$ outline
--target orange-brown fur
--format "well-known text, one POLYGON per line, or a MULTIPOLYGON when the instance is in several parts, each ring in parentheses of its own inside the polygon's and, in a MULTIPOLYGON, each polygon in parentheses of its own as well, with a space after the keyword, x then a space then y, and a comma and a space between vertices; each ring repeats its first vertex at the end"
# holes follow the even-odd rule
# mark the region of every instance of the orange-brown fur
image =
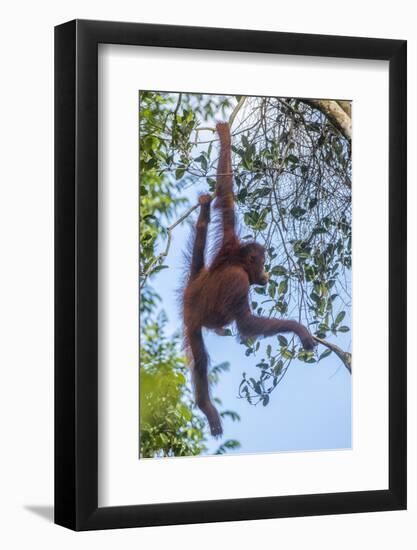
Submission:
POLYGON ((205 265, 204 259, 210 215, 211 195, 204 195, 199 198, 200 208, 192 250, 190 270, 183 295, 183 310, 186 344, 191 360, 192 374, 197 405, 207 417, 212 435, 217 436, 223 432, 220 417, 210 398, 207 373, 208 365, 208 357, 202 334, 202 327, 214 330, 220 334, 226 325, 235 322, 238 330, 242 337, 268 336, 282 332, 294 332, 299 336, 305 349, 312 350, 316 343, 307 329, 296 321, 265 318, 253 315, 250 309, 248 298, 250 285, 255 284, 266 285, 268 277, 264 270, 265 252, 263 247, 256 242, 242 243, 236 234, 231 156, 231 142, 230 129, 228 123, 218 123, 216 128, 220 139, 220 154, 217 173, 215 208, 219 210, 221 218, 221 225, 218 250, 209 267, 205 265))

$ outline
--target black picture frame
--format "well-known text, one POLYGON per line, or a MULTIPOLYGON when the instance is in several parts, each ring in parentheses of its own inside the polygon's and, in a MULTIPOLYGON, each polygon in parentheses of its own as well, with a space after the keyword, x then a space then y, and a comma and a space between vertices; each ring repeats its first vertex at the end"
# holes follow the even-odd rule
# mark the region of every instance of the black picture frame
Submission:
POLYGON ((406 509, 406 41, 212 28, 206 28, 98 21, 74 20, 55 27, 55 344, 55 523, 76 530, 85 530, 332 514, 406 509), (98 325, 98 131, 98 45, 103 43, 279 54, 382 60, 389 61, 389 341, 396 344, 389 347, 389 488, 385 490, 269 497, 111 507, 98 507, 98 352, 97 347, 98 325))

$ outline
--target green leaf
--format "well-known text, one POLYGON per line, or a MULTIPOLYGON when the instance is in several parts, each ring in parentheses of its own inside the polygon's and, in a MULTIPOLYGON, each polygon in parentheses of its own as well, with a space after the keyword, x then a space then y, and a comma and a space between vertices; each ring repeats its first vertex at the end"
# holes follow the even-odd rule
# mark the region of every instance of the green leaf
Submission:
POLYGON ((290 211, 291 215, 297 219, 303 216, 307 211, 303 208, 299 206, 294 206, 290 211))
POLYGON ((245 135, 242 135, 241 140, 242 144, 246 150, 247 149, 248 149, 250 145, 248 139, 245 135))
POLYGON ((344 311, 340 311, 335 320, 335 324, 338 325, 344 318, 346 314, 346 312, 344 311))
POLYGON ((237 198, 238 202, 244 203, 248 193, 247 188, 243 187, 242 190, 241 188, 237 194, 237 198))
POLYGON ((247 226, 252 227, 256 226, 259 220, 259 213, 253 210, 250 212, 245 212, 244 217, 244 221, 247 226))
POLYGON ((326 349, 325 351, 321 353, 318 359, 318 361, 319 361, 329 356, 332 352, 330 349, 326 349))
POLYGON ((287 271, 285 267, 278 265, 279 266, 274 266, 271 270, 271 274, 279 276, 282 276, 287 275, 287 271))
POLYGON ((254 289, 255 293, 262 295, 265 295, 265 288, 263 287, 255 287, 254 289))
POLYGON ((164 269, 166 269, 170 266, 165 265, 161 265, 156 267, 152 270, 152 274, 158 273, 160 271, 164 269))
POLYGON ((256 196, 260 198, 268 196, 271 192, 271 188, 269 187, 264 187, 256 191, 256 196))
POLYGON ((221 412, 220 415, 222 418, 229 417, 232 421, 237 422, 235 421, 240 421, 240 416, 237 412, 229 410, 228 410, 221 412))
POLYGON ((240 448, 241 445, 240 444, 237 440, 228 440, 222 445, 228 449, 233 449, 240 448))
POLYGON ((214 190, 216 186, 216 180, 212 178, 207 178, 207 183, 209 187, 210 191, 214 191, 214 190))
POLYGON ((288 346, 288 343, 287 339, 283 336, 282 335, 278 335, 278 340, 281 346, 285 347, 288 346))
POLYGON ((350 330, 350 328, 346 326, 342 326, 336 329, 338 330, 336 331, 344 333, 346 332, 349 332, 350 330))
POLYGON ((286 349, 285 348, 282 352, 282 356, 286 358, 287 359, 292 359, 294 355, 290 350, 286 349))
POLYGON ((177 181, 181 179, 183 176, 186 170, 186 168, 182 166, 178 168, 177 168, 175 172, 175 176, 177 181))
POLYGON ((310 293, 310 297, 317 303, 319 303, 321 300, 319 296, 313 291, 310 293))
POLYGON ((203 170, 206 171, 208 167, 208 163, 206 157, 203 156, 201 161, 201 165, 203 170))
POLYGON ((281 295, 286 294, 286 293, 288 289, 288 279, 284 279, 280 282, 278 290, 281 295))

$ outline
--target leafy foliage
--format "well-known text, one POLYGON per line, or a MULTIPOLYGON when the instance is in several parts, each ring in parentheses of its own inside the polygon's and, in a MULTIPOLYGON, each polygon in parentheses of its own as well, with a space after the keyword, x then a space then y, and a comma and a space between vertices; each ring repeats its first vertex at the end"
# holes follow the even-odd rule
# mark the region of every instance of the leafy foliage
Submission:
MULTIPOLYGON (((267 268, 271 274, 267 288, 256 288, 252 306, 258 315, 282 315, 296 318, 309 326, 316 336, 322 339, 351 330, 341 323, 350 304, 351 234, 351 168, 350 145, 327 120, 323 115, 301 101, 293 99, 258 98, 257 116, 251 115, 245 124, 251 123, 250 131, 241 135, 240 144, 234 147, 236 167, 237 199, 247 227, 252 230, 248 237, 262 241, 268 252, 267 268)), ((332 353, 327 349, 316 358, 314 353, 302 350, 294 338, 288 339, 282 335, 277 337, 278 351, 273 353, 271 345, 267 346, 266 355, 256 366, 261 372, 257 379, 243 377, 239 394, 251 402, 268 404, 270 394, 280 381, 294 359, 313 365, 332 353)), ((259 342, 246 342, 248 356, 259 351, 259 342)))
POLYGON ((176 148, 185 142, 192 128, 193 119, 186 115, 185 129, 188 134, 184 133, 181 140, 179 128, 183 127, 183 117, 170 111, 173 105, 173 97, 155 92, 141 92, 140 99, 140 222, 140 257, 141 295, 141 312, 150 312, 158 298, 148 289, 144 290, 145 284, 144 277, 158 272, 163 266, 157 264, 155 250, 159 239, 166 236, 165 223, 169 222, 177 212, 178 206, 187 204, 187 199, 177 194, 182 188, 176 181, 164 174, 164 169, 173 165, 175 160, 177 174, 181 168, 177 166, 181 159, 185 158, 186 153, 176 154, 176 148), (165 139, 164 131, 172 131, 173 135, 171 140, 165 139))
MULTIPOLYGON (((194 456, 206 451, 204 427, 206 423, 194 407, 192 391, 187 383, 188 370, 185 357, 179 353, 180 343, 180 336, 176 334, 169 338, 165 334, 167 320, 165 314, 160 313, 153 322, 149 318, 141 328, 140 365, 140 457, 145 458, 179 456, 194 456)), ((229 368, 229 363, 223 363, 211 368, 210 381, 215 386, 219 379, 219 374, 229 368)), ((229 438, 221 444, 216 454, 222 454, 229 449, 237 449, 240 445, 238 441, 229 438)), ((221 416, 237 422, 241 419, 235 411, 226 410, 221 412, 221 416)))
POLYGON ((140 353, 141 362, 140 377, 140 456, 148 458, 162 456, 187 456, 198 455, 205 449, 203 429, 205 424, 201 418, 193 414, 192 407, 192 396, 187 384, 186 376, 187 370, 185 358, 178 355, 178 347, 179 339, 178 334, 168 340, 164 333, 166 322, 164 315, 159 315, 155 322, 148 321, 142 329, 140 353))

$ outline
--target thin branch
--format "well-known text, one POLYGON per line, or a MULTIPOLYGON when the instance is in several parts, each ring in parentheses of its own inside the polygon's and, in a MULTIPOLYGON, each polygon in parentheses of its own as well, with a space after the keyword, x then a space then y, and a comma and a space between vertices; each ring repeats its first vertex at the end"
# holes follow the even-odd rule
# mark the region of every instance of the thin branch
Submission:
MULTIPOLYGON (((140 289, 142 289, 145 283, 147 278, 149 277, 156 267, 162 265, 169 252, 172 241, 172 230, 176 227, 181 223, 193 212, 200 206, 198 202, 186 211, 172 224, 166 228, 167 236, 167 240, 165 248, 159 255, 155 257, 149 265, 147 269, 141 276, 142 280, 140 285, 140 289)), ((214 192, 210 197, 214 198, 215 194, 214 192)))
POLYGON ((243 105, 246 99, 246 97, 242 96, 233 110, 229 118, 229 126, 232 127, 234 121, 239 111, 243 105))
POLYGON ((177 103, 173 113, 173 118, 175 122, 176 116, 177 115, 182 99, 182 93, 179 93, 177 103))
MULTIPOLYGON (((246 97, 241 97, 241 98, 236 105, 231 114, 229 118, 229 126, 232 127, 234 121, 239 111, 243 105, 246 99, 246 97)), ((196 133, 197 132, 205 130, 206 131, 210 131, 214 133, 217 130, 213 127, 199 127, 195 128, 196 133)), ((205 142, 200 142, 203 143, 207 143, 205 142)))
MULTIPOLYGON (((214 127, 210 127, 198 126, 200 127, 196 127, 195 130, 196 132, 203 131, 210 131, 214 133, 216 131, 214 127)), ((204 143, 203 141, 202 143, 204 143)))
POLYGON ((351 365, 352 355, 348 352, 346 352, 336 345, 320 338, 313 336, 314 339, 335 353, 341 360, 349 372, 350 374, 352 369, 351 365))

